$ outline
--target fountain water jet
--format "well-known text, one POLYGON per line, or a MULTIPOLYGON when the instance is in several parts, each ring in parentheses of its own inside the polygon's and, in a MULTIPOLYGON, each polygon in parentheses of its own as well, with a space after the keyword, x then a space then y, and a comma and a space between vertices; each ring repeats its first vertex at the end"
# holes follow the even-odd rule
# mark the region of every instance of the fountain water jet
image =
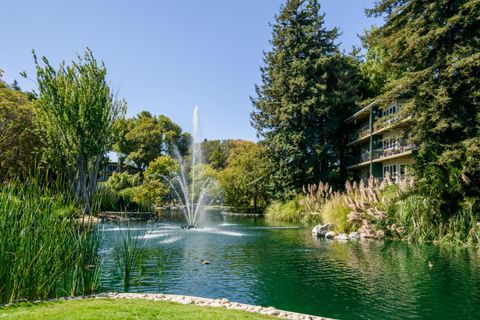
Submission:
POLYGON ((169 184, 178 202, 186 220, 187 224, 181 228, 188 229, 197 228, 199 220, 204 211, 205 200, 208 195, 208 191, 214 186, 216 186, 216 181, 211 178, 203 176, 203 170, 199 166, 202 162, 202 152, 198 111, 198 106, 196 106, 193 113, 192 140, 192 145, 190 174, 191 178, 187 180, 187 171, 184 159, 176 149, 176 157, 180 165, 179 172, 174 174, 171 178, 162 176, 169 184))

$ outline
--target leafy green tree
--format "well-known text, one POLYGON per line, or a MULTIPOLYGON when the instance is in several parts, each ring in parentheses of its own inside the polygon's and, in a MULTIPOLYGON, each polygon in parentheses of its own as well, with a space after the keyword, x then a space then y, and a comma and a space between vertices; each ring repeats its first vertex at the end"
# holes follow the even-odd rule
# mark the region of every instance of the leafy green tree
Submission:
POLYGON ((355 58, 342 56, 335 42, 338 36, 338 29, 327 30, 324 25, 324 16, 320 11, 320 6, 316 0, 289 0, 281 8, 273 27, 272 50, 264 54, 264 65, 261 69, 263 82, 256 89, 257 97, 252 99, 255 110, 252 114, 252 123, 262 141, 272 172, 270 176, 275 196, 287 196, 297 192, 303 185, 321 180, 342 180, 346 177, 344 142, 347 132, 343 121, 351 112, 360 95, 358 62, 355 58))
MULTIPOLYGON (((398 78, 402 75, 402 71, 394 65, 388 62, 390 54, 391 54, 385 46, 378 42, 375 36, 372 36, 378 31, 378 27, 373 26, 370 30, 366 31, 362 39, 364 47, 367 50, 363 60, 360 66, 362 76, 365 80, 364 85, 364 91, 367 97, 375 98, 386 91, 386 84, 398 78)), ((371 102, 373 100, 369 100, 367 103, 371 102)))
POLYGON ((210 141, 206 140, 202 142, 203 159, 205 163, 211 165, 213 169, 218 170, 223 170, 228 164, 228 162, 233 153, 241 153, 245 149, 249 148, 252 143, 253 142, 236 139, 229 139, 225 140, 214 140, 210 141))
POLYGON ((173 158, 169 156, 160 156, 156 158, 156 159, 149 163, 148 167, 145 172, 145 177, 158 178, 161 176, 167 178, 172 176, 172 174, 177 173, 179 169, 179 165, 178 161, 173 158))
POLYGON ((114 172, 105 183, 109 188, 115 192, 119 192, 125 189, 130 188, 141 185, 141 178, 139 174, 130 174, 127 172, 114 172))
POLYGON ((36 120, 36 114, 33 105, 28 96, 15 88, 10 87, 0 79, 0 177, 0 181, 10 178, 27 175, 33 171, 37 160, 40 161, 40 153, 42 144, 41 139, 41 131, 36 120))
POLYGON ((218 170, 222 170, 227 165, 228 151, 226 140, 214 140, 210 141, 206 140, 202 142, 202 146, 203 158, 205 162, 209 164, 214 168, 218 170))
POLYGON ((108 209, 121 210, 137 210, 146 211, 153 210, 154 205, 161 203, 160 194, 168 192, 167 187, 162 184, 157 180, 148 178, 143 179, 139 173, 134 174, 130 174, 126 172, 114 172, 110 178, 106 182, 102 184, 101 193, 102 196, 101 201, 102 210, 108 209))
MULTIPOLYGON (((416 155, 416 172, 421 192, 431 197, 441 200, 442 206, 441 210, 444 220, 457 211, 466 197, 480 198, 480 156, 478 148, 480 139, 480 2, 475 0, 445 0, 431 1, 409 0, 382 0, 376 2, 374 7, 367 13, 385 18, 385 25, 372 31, 365 40, 369 50, 374 52, 380 48, 385 53, 376 62, 379 69, 384 68, 394 73, 395 77, 386 77, 379 100, 385 105, 397 99, 403 99, 405 112, 412 114, 415 122, 409 133, 410 137, 419 146, 416 155)), ((476 211, 480 211, 480 204, 477 200, 476 211)))
POLYGON ((164 204, 173 199, 171 193, 170 186, 167 180, 172 178, 179 170, 179 162, 170 156, 161 156, 149 163, 144 175, 145 179, 144 184, 144 194, 150 196, 151 202, 157 205, 164 204))
POLYGON ((169 187, 157 179, 153 179, 147 177, 140 186, 134 187, 123 191, 130 196, 133 203, 143 210, 153 210, 155 206, 164 203, 166 199, 165 198, 169 193, 169 187))
POLYGON ((114 146, 114 150, 120 154, 120 160, 125 160, 134 164, 140 169, 145 170, 150 162, 154 161, 158 157, 163 155, 174 156, 177 151, 182 155, 187 153, 190 142, 190 137, 188 133, 182 132, 181 127, 174 123, 167 117, 163 115, 156 117, 152 115, 148 112, 144 111, 132 119, 120 120, 116 125, 117 140, 114 146))
POLYGON ((116 101, 106 78, 107 72, 104 63, 98 64, 91 51, 87 49, 82 58, 78 56, 68 67, 63 61, 58 70, 53 69, 46 57, 42 57, 43 67, 38 60, 34 51, 33 55, 36 66, 36 72, 39 92, 37 105, 39 118, 47 137, 48 148, 45 153, 47 159, 60 158, 62 167, 56 168, 61 172, 65 173, 71 184, 73 195, 83 203, 85 213, 90 213, 92 199, 96 190, 99 167, 100 162, 111 146, 113 122, 124 114, 126 107, 125 101, 116 101))
POLYGON ((217 174, 218 181, 222 190, 225 203, 231 205, 238 207, 246 207, 256 209, 265 207, 268 201, 267 190, 267 172, 261 146, 251 142, 247 148, 245 143, 241 152, 235 153, 230 156, 228 166, 217 174))

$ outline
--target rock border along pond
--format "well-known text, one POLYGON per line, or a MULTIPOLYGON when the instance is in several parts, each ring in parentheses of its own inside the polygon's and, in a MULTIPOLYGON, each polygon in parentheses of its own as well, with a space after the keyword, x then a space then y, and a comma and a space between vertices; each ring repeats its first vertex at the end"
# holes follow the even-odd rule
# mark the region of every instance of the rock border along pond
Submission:
MULTIPOLYGON (((232 302, 225 298, 219 299, 214 299, 191 296, 167 294, 139 293, 127 293, 109 292, 91 295, 44 300, 30 301, 33 303, 49 302, 86 299, 140 299, 169 302, 207 307, 217 307, 254 313, 286 319, 297 320, 332 320, 334 319, 282 310, 271 307, 265 307, 239 303, 237 302, 232 302)), ((14 303, 3 305, 4 306, 11 306, 18 302, 14 302, 14 303)))

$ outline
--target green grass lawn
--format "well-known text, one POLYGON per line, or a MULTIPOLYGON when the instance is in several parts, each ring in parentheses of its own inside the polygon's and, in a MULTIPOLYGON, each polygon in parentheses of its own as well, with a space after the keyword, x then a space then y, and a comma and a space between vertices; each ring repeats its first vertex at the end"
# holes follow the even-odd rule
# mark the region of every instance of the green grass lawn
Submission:
POLYGON ((185 305, 169 302, 154 301, 139 299, 123 300, 125 299, 85 299, 83 300, 77 300, 53 302, 45 302, 33 304, 29 303, 21 303, 6 307, 0 307, 0 319, 76 319, 106 319, 110 320, 117 319, 217 319, 275 319, 272 317, 234 310, 228 310, 224 308, 210 307, 203 307, 192 305, 185 305))

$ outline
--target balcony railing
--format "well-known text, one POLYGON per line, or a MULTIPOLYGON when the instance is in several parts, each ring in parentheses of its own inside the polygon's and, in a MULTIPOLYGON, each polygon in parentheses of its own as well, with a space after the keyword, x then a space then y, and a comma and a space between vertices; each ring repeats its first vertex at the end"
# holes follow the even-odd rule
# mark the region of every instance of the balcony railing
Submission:
POLYGON ((367 126, 359 129, 353 133, 350 137, 349 142, 353 142, 360 139, 364 138, 370 135, 370 128, 371 127, 367 126))
POLYGON ((351 166, 354 165, 368 161, 370 161, 370 152, 363 152, 359 155, 355 156, 347 162, 347 166, 351 166))
POLYGON ((400 114, 396 113, 391 115, 379 118, 374 124, 373 129, 374 132, 378 131, 383 129, 397 124, 401 122, 411 118, 411 116, 406 114, 400 114))
POLYGON ((398 143, 394 146, 389 148, 381 148, 374 150, 374 159, 377 159, 391 156, 413 150, 416 146, 413 144, 402 143, 398 143))
MULTIPOLYGON (((414 144, 399 143, 394 146, 389 148, 380 148, 373 150, 373 160, 375 160, 383 158, 388 157, 416 149, 414 144)), ((347 162, 347 166, 351 166, 369 161, 370 161, 370 152, 362 152, 360 155, 354 156, 351 160, 347 162)))

